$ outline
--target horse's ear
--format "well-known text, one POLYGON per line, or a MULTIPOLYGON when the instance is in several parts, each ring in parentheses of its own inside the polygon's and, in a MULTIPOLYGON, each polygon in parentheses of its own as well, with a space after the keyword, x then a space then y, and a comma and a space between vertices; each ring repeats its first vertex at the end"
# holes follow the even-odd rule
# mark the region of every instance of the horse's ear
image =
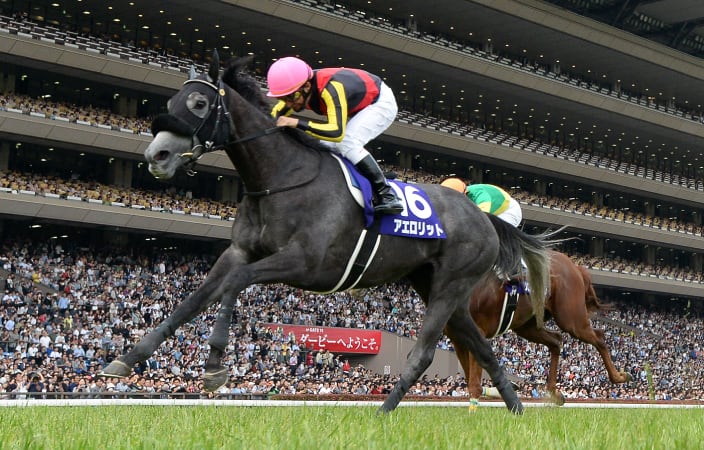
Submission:
POLYGON ((214 49, 208 73, 209 79, 212 83, 217 83, 219 76, 220 64, 219 57, 218 53, 216 49, 214 49))
POLYGON ((191 65, 189 71, 189 80, 195 79, 197 76, 196 70, 194 65, 191 65))

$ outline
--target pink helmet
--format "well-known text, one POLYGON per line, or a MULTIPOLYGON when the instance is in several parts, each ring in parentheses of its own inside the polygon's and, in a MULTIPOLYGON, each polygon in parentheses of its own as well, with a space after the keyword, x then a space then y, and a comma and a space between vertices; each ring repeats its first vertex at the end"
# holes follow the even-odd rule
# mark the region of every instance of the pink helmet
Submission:
POLYGON ((272 97, 279 97, 288 95, 296 91, 307 81, 311 78, 313 73, 311 68, 307 63, 300 59, 295 57, 284 57, 274 62, 269 69, 267 75, 267 81, 269 89, 267 96, 272 97))

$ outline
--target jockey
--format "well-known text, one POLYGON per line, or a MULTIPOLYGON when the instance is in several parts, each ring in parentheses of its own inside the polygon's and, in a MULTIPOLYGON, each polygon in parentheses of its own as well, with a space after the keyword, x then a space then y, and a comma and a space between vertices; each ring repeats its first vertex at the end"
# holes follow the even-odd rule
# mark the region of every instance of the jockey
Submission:
POLYGON ((364 146, 383 132, 393 123, 398 109, 393 92, 380 78, 363 70, 344 68, 326 68, 314 70, 305 62, 295 57, 285 57, 274 62, 269 69, 267 79, 269 91, 267 95, 278 99, 270 114, 277 119, 277 126, 298 128, 319 139, 325 146, 347 158, 371 183, 376 195, 374 211, 379 214, 397 214, 403 211, 403 205, 388 183, 376 161, 364 146), (288 116, 294 112, 300 112, 305 109, 309 109, 320 115, 328 116, 326 123, 288 116))
POLYGON ((522 220, 522 210, 519 203, 504 190, 498 186, 487 184, 472 184, 468 185, 458 178, 447 178, 441 182, 441 185, 463 193, 479 207, 483 211, 494 215, 517 228, 522 220))
POLYGON ((481 210, 495 215, 515 227, 518 227, 522 219, 522 210, 519 203, 514 199, 505 191, 498 186, 487 184, 471 184, 466 189, 467 195, 481 210))
MULTIPOLYGON (((441 185, 465 194, 472 201, 484 212, 494 215, 517 228, 522 220, 522 210, 519 203, 504 190, 497 186, 489 184, 467 184, 458 178, 452 177, 442 181, 441 185)), ((507 273, 506 278, 511 279, 518 277, 518 274, 510 276, 507 273)), ((525 262, 521 258, 521 262, 524 272, 526 269, 525 262)))

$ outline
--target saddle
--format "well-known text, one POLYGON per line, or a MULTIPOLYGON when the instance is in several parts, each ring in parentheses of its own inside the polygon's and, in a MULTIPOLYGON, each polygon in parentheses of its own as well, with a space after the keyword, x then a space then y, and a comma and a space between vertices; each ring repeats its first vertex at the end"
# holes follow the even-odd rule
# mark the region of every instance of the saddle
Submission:
POLYGON ((447 239, 442 225, 430 200, 420 186, 412 183, 406 183, 396 180, 386 180, 395 189, 405 206, 403 211, 396 215, 384 215, 378 218, 374 217, 374 210, 372 202, 372 189, 369 180, 362 176, 351 162, 331 152, 330 154, 338 162, 346 180, 348 189, 358 205, 364 209, 365 222, 368 229, 375 221, 380 221, 379 233, 383 235, 390 235, 421 239, 447 239))
POLYGON ((360 207, 364 209, 366 227, 361 230, 356 246, 349 259, 342 277, 332 289, 320 293, 330 293, 354 288, 360 280, 373 260, 379 247, 381 235, 391 235, 415 238, 424 238, 445 239, 446 235, 425 193, 417 187, 413 186, 408 191, 407 184, 389 180, 390 183, 394 183, 399 191, 404 192, 403 202, 407 201, 406 197, 409 193, 413 195, 414 207, 410 208, 406 206, 403 212, 397 215, 385 215, 375 219, 372 201, 372 191, 370 182, 360 174, 349 161, 334 154, 329 154, 338 162, 346 180, 346 184, 350 193, 360 207), (415 210, 423 210, 422 206, 428 207, 424 218, 420 218, 415 215, 415 210))

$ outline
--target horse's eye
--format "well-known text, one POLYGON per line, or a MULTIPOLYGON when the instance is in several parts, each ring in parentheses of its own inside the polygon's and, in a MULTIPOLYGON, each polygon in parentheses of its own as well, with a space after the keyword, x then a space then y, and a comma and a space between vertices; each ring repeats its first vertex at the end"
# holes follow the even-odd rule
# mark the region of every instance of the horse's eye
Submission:
POLYGON ((189 95, 186 101, 186 105, 190 112, 196 116, 202 119, 206 116, 209 104, 208 98, 204 95, 200 93, 194 92, 189 95))

